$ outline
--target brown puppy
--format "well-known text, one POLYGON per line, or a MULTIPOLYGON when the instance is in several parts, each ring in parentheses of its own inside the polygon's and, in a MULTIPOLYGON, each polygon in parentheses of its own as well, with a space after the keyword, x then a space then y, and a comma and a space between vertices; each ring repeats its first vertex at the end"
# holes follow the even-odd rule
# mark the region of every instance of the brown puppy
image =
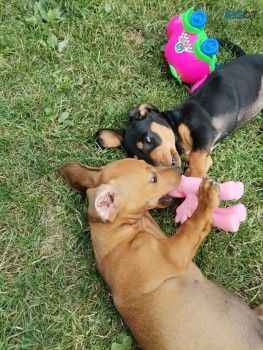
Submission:
POLYGON ((115 305, 143 350, 263 350, 263 313, 262 305, 252 311, 241 299, 220 286, 206 279, 192 260, 198 248, 212 228, 212 213, 219 204, 219 195, 218 186, 211 180, 203 180, 198 192, 199 202, 198 207, 192 217, 183 223, 173 237, 167 238, 148 212, 150 208, 163 207, 169 203, 169 197, 165 195, 180 183, 180 173, 178 167, 167 167, 157 168, 139 160, 131 159, 124 159, 99 168, 86 167, 78 163, 68 163, 61 166, 60 171, 70 186, 76 191, 87 194, 89 202, 88 214, 92 241, 98 269, 111 291, 115 305))

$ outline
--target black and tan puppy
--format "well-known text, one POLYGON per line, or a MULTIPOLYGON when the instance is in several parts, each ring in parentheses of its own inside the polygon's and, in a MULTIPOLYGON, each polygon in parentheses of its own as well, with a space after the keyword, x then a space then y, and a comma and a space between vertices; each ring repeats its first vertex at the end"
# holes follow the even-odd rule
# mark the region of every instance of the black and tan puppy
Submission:
POLYGON ((212 149, 232 132, 250 122, 263 108, 263 55, 255 54, 240 57, 223 65, 210 75, 204 83, 191 95, 189 99, 172 110, 161 112, 153 105, 146 103, 129 111, 132 123, 125 129, 100 129, 95 136, 98 144, 103 148, 107 148, 123 146, 129 156, 142 159, 153 165, 181 165, 181 157, 189 162, 189 167, 186 171, 186 175, 201 177, 205 176, 212 162, 210 155, 212 149))

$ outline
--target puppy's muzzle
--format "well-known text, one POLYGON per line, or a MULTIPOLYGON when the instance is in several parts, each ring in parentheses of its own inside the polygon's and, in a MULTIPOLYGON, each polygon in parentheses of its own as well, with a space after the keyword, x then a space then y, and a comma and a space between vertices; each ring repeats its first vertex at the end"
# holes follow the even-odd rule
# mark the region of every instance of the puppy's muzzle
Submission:
MULTIPOLYGON (((166 194, 159 199, 159 203, 163 206, 167 207, 173 204, 174 200, 169 194, 166 194)), ((169 168, 175 171, 177 174, 182 175, 183 173, 183 171, 181 167, 179 166, 170 166, 166 168, 169 168)))

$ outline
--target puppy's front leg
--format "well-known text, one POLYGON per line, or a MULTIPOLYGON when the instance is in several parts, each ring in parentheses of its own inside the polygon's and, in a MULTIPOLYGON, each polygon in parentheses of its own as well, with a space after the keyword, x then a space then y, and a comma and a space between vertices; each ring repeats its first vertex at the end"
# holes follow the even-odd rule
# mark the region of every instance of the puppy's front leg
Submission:
POLYGON ((202 178, 205 177, 209 169, 212 164, 212 159, 210 155, 206 151, 200 150, 198 151, 194 151, 190 152, 190 153, 187 160, 189 162, 189 166, 186 170, 184 174, 185 176, 200 177, 202 178))
POLYGON ((192 217, 185 221, 173 236, 166 240, 167 244, 167 249, 171 255, 170 256, 175 262, 178 268, 178 273, 184 273, 188 268, 191 261, 200 245, 208 234, 210 233, 213 223, 212 215, 214 211, 219 205, 220 200, 219 197, 219 187, 212 179, 206 179, 201 182, 198 193, 198 206, 192 217))

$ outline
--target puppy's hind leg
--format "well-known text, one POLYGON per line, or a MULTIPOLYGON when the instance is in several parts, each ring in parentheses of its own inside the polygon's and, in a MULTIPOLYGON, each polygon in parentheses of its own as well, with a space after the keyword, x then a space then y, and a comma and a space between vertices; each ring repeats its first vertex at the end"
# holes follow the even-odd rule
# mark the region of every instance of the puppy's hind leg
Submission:
POLYGON ((219 205, 220 201, 219 196, 219 187, 212 179, 206 179, 201 182, 198 193, 198 207, 192 216, 182 224, 175 234, 175 235, 166 240, 167 244, 166 248, 169 253, 170 257, 176 264, 178 269, 178 273, 184 273, 188 268, 197 250, 207 235, 210 233, 213 223, 212 215, 214 211, 219 205))

